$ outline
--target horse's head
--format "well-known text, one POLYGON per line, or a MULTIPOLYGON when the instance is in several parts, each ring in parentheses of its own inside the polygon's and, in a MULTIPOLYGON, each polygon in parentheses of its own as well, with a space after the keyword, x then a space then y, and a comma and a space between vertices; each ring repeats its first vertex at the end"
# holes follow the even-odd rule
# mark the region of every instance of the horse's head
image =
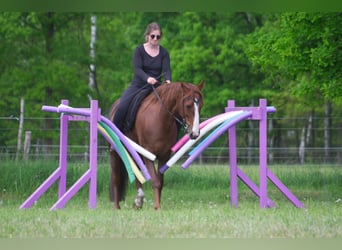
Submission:
POLYGON ((203 79, 197 86, 192 84, 182 84, 183 92, 183 100, 181 104, 182 106, 180 111, 183 121, 185 124, 186 131, 191 139, 196 139, 200 135, 199 124, 199 116, 201 109, 203 105, 203 98, 202 89, 204 85, 203 79))

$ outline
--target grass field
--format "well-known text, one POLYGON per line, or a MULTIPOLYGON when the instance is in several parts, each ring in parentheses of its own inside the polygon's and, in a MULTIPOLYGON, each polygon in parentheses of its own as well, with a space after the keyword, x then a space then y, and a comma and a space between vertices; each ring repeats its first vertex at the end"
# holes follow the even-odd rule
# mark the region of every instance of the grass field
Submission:
MULTIPOLYGON (((98 187, 97 210, 88 209, 88 184, 69 201, 64 209, 50 212, 49 208, 57 201, 57 184, 44 194, 32 208, 24 210, 19 209, 20 205, 45 179, 57 166, 53 163, 38 162, 25 164, 21 163, 5 162, 0 165, 0 238, 164 238, 255 238, 259 239, 284 238, 342 238, 342 166, 269 166, 278 177, 305 205, 304 209, 294 207, 269 181, 269 196, 276 203, 277 208, 260 209, 258 199, 243 183, 239 182, 239 208, 234 208, 229 205, 229 167, 220 165, 192 166, 184 172, 178 165, 170 169, 165 173, 165 187, 163 191, 161 211, 153 211, 153 196, 149 181, 145 186, 146 201, 142 210, 136 211, 131 208, 135 193, 134 185, 130 184, 126 200, 119 211, 114 211, 108 197, 109 167, 105 164, 98 167, 98 187)), ((80 164, 70 164, 68 171, 69 187, 83 172, 88 166, 80 164)), ((258 166, 240 166, 257 183, 258 166)))

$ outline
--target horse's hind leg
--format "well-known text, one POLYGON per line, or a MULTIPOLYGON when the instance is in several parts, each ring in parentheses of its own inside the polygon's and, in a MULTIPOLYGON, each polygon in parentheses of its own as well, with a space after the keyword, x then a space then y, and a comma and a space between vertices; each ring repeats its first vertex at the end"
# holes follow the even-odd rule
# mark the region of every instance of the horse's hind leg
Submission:
POLYGON ((111 197, 112 195, 111 199, 114 203, 114 209, 120 209, 120 206, 119 201, 120 203, 118 192, 119 194, 118 190, 118 186, 116 185, 115 184, 115 175, 112 171, 111 176, 111 188, 110 193, 111 191, 111 197))
POLYGON ((142 184, 137 180, 136 179, 137 195, 134 201, 133 206, 134 209, 141 209, 143 205, 144 201, 144 193, 142 188, 142 184))
POLYGON ((122 162, 117 153, 113 150, 111 150, 110 153, 111 176, 110 183, 110 197, 113 202, 114 200, 114 209, 120 209, 120 201, 124 199, 126 189, 127 181, 127 175, 124 169, 123 170, 122 162))

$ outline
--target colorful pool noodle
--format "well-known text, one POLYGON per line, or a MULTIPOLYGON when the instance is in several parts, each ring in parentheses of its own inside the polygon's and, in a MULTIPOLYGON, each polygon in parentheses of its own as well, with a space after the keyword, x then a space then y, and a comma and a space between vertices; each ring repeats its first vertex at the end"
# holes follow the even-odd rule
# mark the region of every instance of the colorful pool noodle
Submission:
MULTIPOLYGON (((142 184, 146 181, 144 177, 138 168, 136 164, 133 160, 129 153, 128 152, 125 147, 123 148, 128 157, 128 159, 130 162, 130 164, 135 175, 142 184)), ((111 132, 112 136, 116 136, 114 132, 109 129, 111 128, 108 128, 110 134, 111 132)))
MULTIPOLYGON (((230 127, 243 120, 251 116, 253 112, 249 111, 244 111, 241 115, 232 121, 227 121, 219 127, 214 130, 210 135, 209 134, 205 140, 204 140, 199 144, 189 153, 190 157, 182 164, 182 168, 186 168, 192 163, 194 159, 198 157, 203 151, 206 148, 223 133, 230 127)), ((272 113, 276 111, 276 109, 272 106, 270 106, 266 108, 267 113, 272 113)))
MULTIPOLYGON (((61 103, 58 107, 44 106, 43 105, 43 110, 52 112, 63 113, 71 113, 80 115, 85 116, 90 116, 89 109, 87 108, 75 108, 62 104, 61 103)), ((131 143, 134 149, 147 158, 153 161, 156 159, 156 156, 139 145, 127 137, 123 134, 120 131, 121 136, 118 138, 123 137, 131 143)), ((112 122, 106 118, 102 116, 101 115, 101 120, 105 122, 108 126, 108 124, 112 124, 112 122)))
MULTIPOLYGON (((130 153, 140 168, 145 177, 146 181, 151 179, 151 177, 148 172, 145 165, 136 151, 127 139, 127 138, 110 120, 103 116, 101 116, 101 120, 113 130, 115 134, 117 134, 120 139, 126 148, 130 153)), ((75 114, 83 116, 90 116, 90 113, 89 108, 74 108, 67 105, 61 104, 57 107, 49 106, 44 106, 43 105, 42 110, 47 111, 61 113, 68 113, 75 114)))
MULTIPOLYGON (((142 155, 147 156, 145 157, 150 158, 154 156, 154 155, 141 147, 137 144, 132 141, 131 140, 132 143, 129 142, 127 137, 111 122, 108 118, 101 116, 101 121, 105 123, 106 125, 110 127, 119 138, 133 157, 135 161, 139 166, 144 175, 146 180, 150 180, 151 178, 147 170, 145 165, 141 159, 141 157, 137 154, 136 149, 140 151, 142 155)), ((66 106, 67 111, 71 109, 74 109, 69 106, 66 106)), ((66 105, 62 105, 62 107, 65 106, 66 105)), ((59 108, 61 108, 60 104, 59 108)))
MULTIPOLYGON (((84 116, 90 116, 89 109, 85 108, 86 109, 79 108, 75 108, 62 104, 61 104, 57 107, 49 107, 49 110, 55 112, 62 113, 60 112, 78 114, 84 116)), ((120 134, 118 138, 123 137, 131 143, 134 149, 144 156, 152 161, 156 160, 156 156, 139 145, 127 137, 123 134, 122 134, 120 130, 121 137, 120 134)), ((101 115, 101 120, 105 122, 107 125, 112 123, 110 120, 102 116, 101 115)), ((43 110, 47 110, 44 107, 43 108, 43 110)))
POLYGON ((123 161, 127 171, 130 182, 132 182, 135 180, 135 176, 132 169, 129 161, 127 155, 124 151, 123 146, 119 140, 108 133, 108 132, 104 127, 101 123, 101 126, 98 122, 98 129, 108 142, 110 142, 113 147, 115 145, 116 150, 120 155, 123 161))
MULTIPOLYGON (((171 149, 172 152, 176 152, 181 147, 190 139, 189 134, 185 134, 182 138, 177 141, 177 142, 171 149)), ((210 118, 200 123, 200 129, 201 129, 209 123, 214 120, 220 117, 225 115, 227 113, 223 113, 218 115, 217 115, 210 118)))
MULTIPOLYGON (((226 126, 227 123, 231 123, 235 119, 240 118, 240 116, 241 115, 230 118, 225 121, 219 125, 204 139, 191 150, 188 154, 188 155, 192 155, 199 148, 209 140, 209 138, 223 127, 226 126)), ((244 115, 245 117, 246 118, 253 114, 249 111, 247 111, 241 114, 242 115, 244 115), (245 113, 248 112, 248 115, 246 116, 245 113)), ((239 121, 241 121, 240 119, 239 121)))
POLYGON ((145 149, 141 146, 129 138, 124 135, 126 140, 128 141, 137 152, 144 156, 148 159, 152 161, 154 161, 156 158, 156 156, 152 153, 145 149))
POLYGON ((165 165, 160 168, 160 172, 163 173, 170 167, 176 163, 187 151, 190 147, 200 140, 203 136, 215 127, 221 123, 228 119, 233 119, 237 116, 244 112, 242 111, 231 111, 233 112, 228 112, 221 115, 214 119, 200 130, 200 134, 199 137, 193 140, 189 140, 173 155, 165 165))
POLYGON ((134 175, 140 182, 141 183, 145 183, 146 181, 144 177, 139 170, 136 164, 125 148, 121 143, 118 137, 110 129, 107 125, 102 122, 99 122, 99 129, 106 138, 111 144, 122 157, 124 157, 123 161, 127 170, 130 181, 132 182, 135 180, 134 175), (121 145, 118 148, 117 144, 121 145))
POLYGON ((156 155, 155 155, 144 148, 129 138, 127 136, 126 138, 132 145, 135 150, 139 153, 144 156, 148 159, 152 161, 155 161, 156 159, 156 155))
MULTIPOLYGON (((171 149, 172 152, 175 152, 190 139, 188 134, 185 134, 182 138, 177 141, 177 142, 171 149)), ((204 121, 200 124, 200 129, 201 129, 209 123, 214 120, 220 117, 225 115, 227 113, 222 113, 208 119, 204 121)), ((267 112, 274 112, 277 110, 272 106, 268 106, 267 108, 267 112)))
MULTIPOLYGON (((129 163, 130 161, 130 166, 133 172, 137 178, 142 184, 146 182, 145 178, 144 177, 138 168, 136 164, 124 146, 123 148, 124 152, 127 156, 129 163)), ((106 128, 107 125, 105 125, 105 128, 109 131, 107 132, 112 135, 110 136, 114 138, 116 137, 118 141, 119 139, 112 130, 111 131, 109 127, 106 128)))
POLYGON ((218 127, 209 135, 198 145, 190 152, 190 155, 188 159, 182 164, 182 168, 185 169, 201 154, 204 150, 205 149, 223 133, 227 131, 231 126, 233 126, 239 122, 251 116, 253 112, 249 111, 244 111, 242 114, 237 117, 233 119, 230 119, 226 121, 218 127))
POLYGON ((120 139, 130 153, 133 158, 138 165, 142 172, 146 180, 150 180, 151 178, 150 174, 149 174, 147 169, 144 163, 141 158, 133 147, 127 139, 127 137, 112 123, 109 119, 102 116, 101 117, 101 121, 105 122, 105 124, 109 126, 114 132, 116 134, 117 134, 120 139))

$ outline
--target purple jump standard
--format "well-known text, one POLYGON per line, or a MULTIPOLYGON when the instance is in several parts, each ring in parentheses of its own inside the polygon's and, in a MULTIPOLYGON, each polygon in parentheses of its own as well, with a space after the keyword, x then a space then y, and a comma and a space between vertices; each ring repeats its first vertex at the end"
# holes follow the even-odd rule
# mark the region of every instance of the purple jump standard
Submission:
POLYGON ((294 206, 301 208, 305 207, 290 190, 268 169, 267 162, 267 113, 277 111, 272 107, 267 107, 266 99, 259 99, 259 107, 235 107, 235 103, 232 99, 228 101, 228 107, 224 110, 227 112, 238 110, 251 111, 253 115, 247 119, 259 121, 259 188, 249 179, 237 165, 236 138, 236 128, 234 125, 228 129, 229 145, 230 176, 230 190, 231 206, 238 207, 238 178, 258 196, 260 201, 260 208, 274 207, 273 202, 269 199, 267 189, 267 180, 269 179, 283 194, 294 206))
POLYGON ((150 176, 141 158, 122 133, 114 125, 111 121, 101 115, 101 110, 99 109, 97 100, 92 100, 89 108, 73 108, 68 106, 69 102, 68 100, 62 100, 60 107, 44 106, 43 105, 42 110, 52 112, 61 113, 60 118, 60 143, 59 166, 32 194, 20 207, 22 209, 26 209, 31 207, 57 180, 58 182, 58 201, 49 209, 52 210, 63 208, 68 201, 89 181, 89 208, 96 209, 97 181, 97 159, 98 155, 97 151, 98 143, 98 123, 101 121, 111 128, 115 134, 119 137, 123 144, 139 166, 144 175, 146 180, 150 180, 150 176), (90 125, 90 139, 89 144, 90 148, 89 157, 89 169, 67 190, 66 184, 67 166, 68 129, 68 121, 87 121, 90 125))
MULTIPOLYGON (((54 183, 59 180, 58 185, 58 201, 49 210, 53 210, 64 207, 68 200, 72 197, 89 181, 89 208, 96 209, 96 197, 97 189, 96 191, 97 179, 97 125, 100 116, 100 112, 97 101, 93 100, 92 102, 89 110, 88 108, 89 116, 72 117, 72 116, 65 114, 61 114, 60 119, 60 143, 59 166, 33 193, 20 207, 22 209, 26 209, 31 207, 54 183), (67 168, 67 156, 68 134, 68 120, 88 121, 90 125, 90 140, 89 169, 67 190, 66 184, 67 168)), ((69 104, 69 100, 62 100, 62 104, 67 105, 69 104)))

